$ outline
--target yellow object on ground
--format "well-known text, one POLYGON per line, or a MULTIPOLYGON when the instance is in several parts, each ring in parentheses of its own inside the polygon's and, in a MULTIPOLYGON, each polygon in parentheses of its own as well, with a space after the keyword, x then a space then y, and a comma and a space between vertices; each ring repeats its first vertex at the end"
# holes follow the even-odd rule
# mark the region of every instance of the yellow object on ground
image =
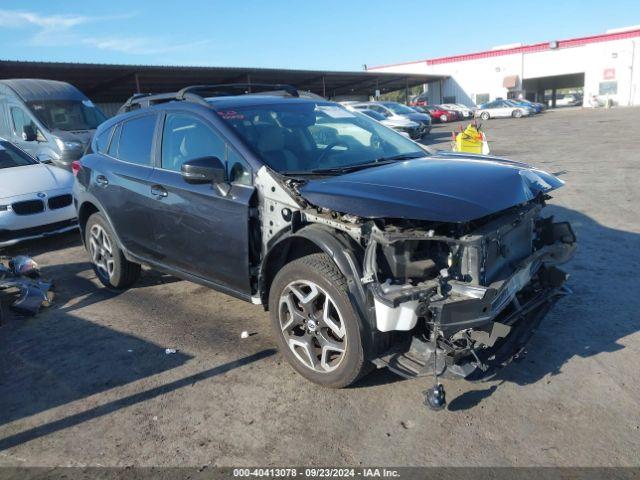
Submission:
POLYGON ((475 123, 471 123, 462 131, 455 136, 454 151, 479 154, 489 154, 489 149, 488 144, 484 134, 475 123))

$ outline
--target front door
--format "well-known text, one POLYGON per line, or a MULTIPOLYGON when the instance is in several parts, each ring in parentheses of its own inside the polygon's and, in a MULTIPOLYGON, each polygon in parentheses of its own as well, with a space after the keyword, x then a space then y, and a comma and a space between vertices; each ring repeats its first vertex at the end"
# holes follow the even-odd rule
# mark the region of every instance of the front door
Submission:
POLYGON ((225 288, 244 294, 250 294, 249 265, 249 205, 254 190, 251 184, 248 168, 241 158, 228 146, 223 138, 206 119, 190 113, 175 112, 166 114, 162 138, 160 168, 156 168, 152 174, 151 181, 155 197, 154 207, 151 213, 154 226, 156 244, 163 264, 199 277, 225 288), (182 177, 180 170, 183 162, 206 156, 214 156, 222 160, 235 178, 229 178, 230 189, 226 195, 212 184, 189 184, 182 177))

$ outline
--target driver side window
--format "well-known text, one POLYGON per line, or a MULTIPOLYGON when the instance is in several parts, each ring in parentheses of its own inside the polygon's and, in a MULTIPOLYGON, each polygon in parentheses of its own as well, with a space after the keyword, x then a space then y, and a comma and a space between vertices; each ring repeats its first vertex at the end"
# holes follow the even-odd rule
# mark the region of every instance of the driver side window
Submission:
POLYGON ((162 142, 161 165, 163 169, 180 172, 182 164, 187 161, 198 158, 210 156, 216 157, 224 162, 225 158, 225 142, 221 137, 202 121, 191 115, 180 113, 169 113, 166 117, 163 131, 162 142))
POLYGON ((36 133, 39 141, 43 141, 44 139, 43 135, 37 127, 35 123, 23 109, 19 107, 13 106, 10 109, 10 111, 15 133, 18 137, 22 138, 25 126, 30 126, 36 133))

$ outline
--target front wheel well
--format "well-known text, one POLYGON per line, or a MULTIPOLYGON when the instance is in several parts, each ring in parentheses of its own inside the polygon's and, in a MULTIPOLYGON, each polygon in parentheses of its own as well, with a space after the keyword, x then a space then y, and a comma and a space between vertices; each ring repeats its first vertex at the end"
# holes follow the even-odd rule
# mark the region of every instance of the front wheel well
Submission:
POLYGON ((285 265, 299 258, 316 253, 323 253, 322 248, 312 241, 303 237, 292 236, 280 242, 270 251, 265 260, 265 263, 262 269, 261 288, 261 292, 260 296, 265 309, 268 309, 268 301, 270 289, 273 280, 280 269, 285 265))

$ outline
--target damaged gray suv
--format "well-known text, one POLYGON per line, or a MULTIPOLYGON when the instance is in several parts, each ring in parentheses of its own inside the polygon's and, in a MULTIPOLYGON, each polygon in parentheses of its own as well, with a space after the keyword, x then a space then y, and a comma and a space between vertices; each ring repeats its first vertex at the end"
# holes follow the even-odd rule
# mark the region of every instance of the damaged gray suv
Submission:
MULTIPOLYGON (((192 86, 173 94, 133 96, 122 108, 120 114, 99 126, 88 153, 74 165, 76 203, 83 239, 101 283, 114 290, 133 286, 144 264, 262 306, 270 311, 274 333, 283 355, 302 376, 323 386, 346 387, 374 367, 387 367, 405 377, 443 374, 473 380, 487 378, 521 352, 535 327, 565 290, 566 274, 556 266, 571 258, 576 242, 570 225, 540 215, 550 192, 563 184, 559 178, 524 164, 493 157, 445 153, 433 154, 407 138, 358 113, 284 85, 237 85, 192 86)), ((441 406, 445 398, 434 386, 432 406, 441 406)))

